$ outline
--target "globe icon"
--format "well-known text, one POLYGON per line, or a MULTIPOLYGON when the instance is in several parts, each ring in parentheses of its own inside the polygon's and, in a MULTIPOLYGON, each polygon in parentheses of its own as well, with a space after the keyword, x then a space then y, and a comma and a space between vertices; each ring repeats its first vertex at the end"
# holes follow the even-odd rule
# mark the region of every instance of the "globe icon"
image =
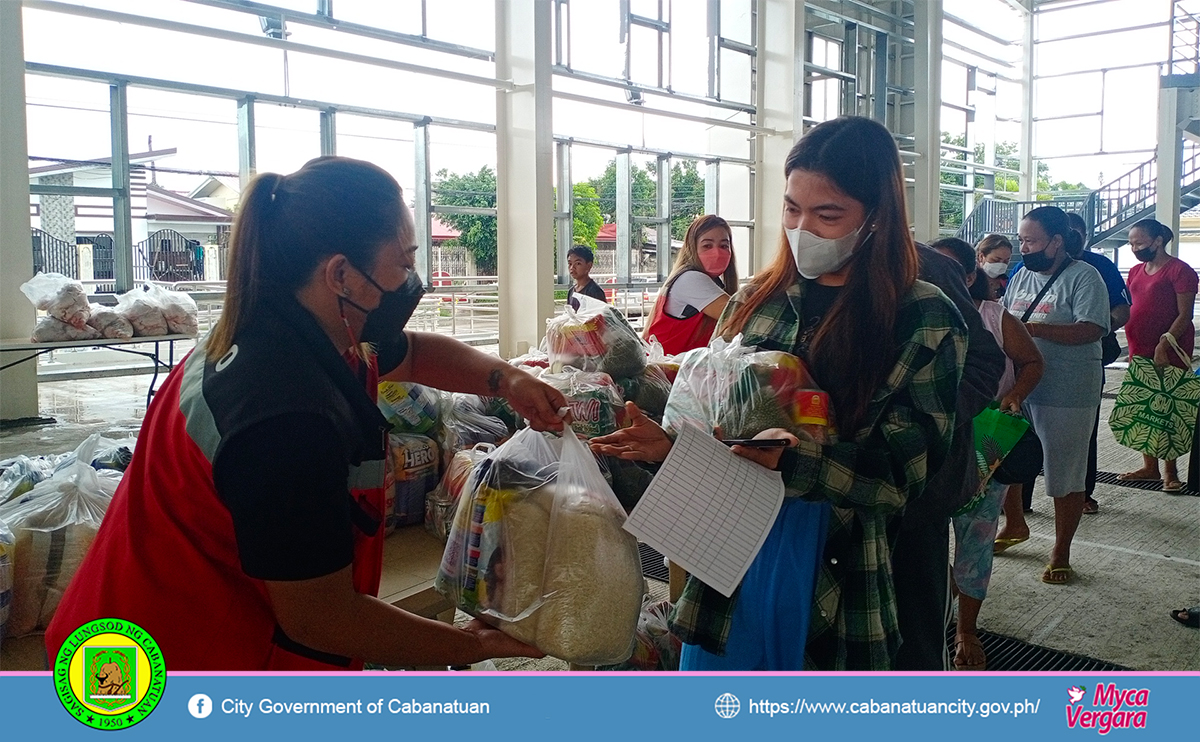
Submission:
POLYGON ((724 693, 717 698, 715 704, 715 711, 722 719, 732 719, 740 712, 740 703, 737 697, 729 693, 724 693))

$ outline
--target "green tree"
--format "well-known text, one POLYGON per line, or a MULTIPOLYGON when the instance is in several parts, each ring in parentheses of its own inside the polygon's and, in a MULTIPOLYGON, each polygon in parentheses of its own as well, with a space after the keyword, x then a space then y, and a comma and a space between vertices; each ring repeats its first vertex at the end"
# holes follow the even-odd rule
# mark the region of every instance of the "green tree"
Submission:
MULTIPOLYGON (((683 239, 687 229, 695 217, 704 213, 705 182, 695 161, 677 161, 671 165, 671 204, 672 214, 671 231, 673 239, 683 239)), ((645 167, 631 166, 631 212, 633 216, 651 217, 657 214, 657 161, 651 161, 645 167)), ((615 159, 610 162, 601 176, 587 181, 595 190, 598 196, 600 210, 607 224, 616 220, 616 164, 615 159)))
MULTIPOLYGON (((435 204, 444 205, 482 207, 496 207, 496 172, 484 165, 477 173, 451 173, 445 169, 438 171, 434 178, 432 199, 435 204)), ((475 257, 477 269, 481 274, 495 273, 497 260, 497 217, 484 215, 440 213, 438 218, 457 229, 461 234, 452 243, 467 247, 475 257)))
POLYGON ((575 244, 583 244, 596 249, 596 237, 604 222, 599 203, 599 197, 594 187, 589 183, 574 183, 572 210, 573 221, 572 228, 572 239, 575 244))

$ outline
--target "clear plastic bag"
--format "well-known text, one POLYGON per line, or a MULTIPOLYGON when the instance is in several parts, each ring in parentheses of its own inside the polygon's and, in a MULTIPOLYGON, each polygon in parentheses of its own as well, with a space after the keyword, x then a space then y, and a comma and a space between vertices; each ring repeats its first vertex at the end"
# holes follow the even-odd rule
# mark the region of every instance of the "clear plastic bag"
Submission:
POLYGON ((198 308, 195 302, 187 293, 168 290, 160 286, 153 285, 149 288, 155 295, 162 309, 170 333, 194 336, 198 335, 198 308))
POLYGON ((43 457, 35 457, 20 456, 2 463, 4 472, 0 474, 0 506, 9 501, 23 496, 39 483, 53 475, 55 467, 54 462, 43 457))
POLYGON ((643 342, 621 313, 606 303, 580 294, 580 304, 577 310, 567 307, 564 313, 547 321, 545 338, 552 371, 560 371, 567 366, 590 372, 603 372, 617 380, 639 376, 646 366, 646 351, 643 342))
POLYGON ((378 408, 393 426, 393 432, 424 435, 434 434, 441 422, 442 393, 435 389, 418 384, 406 382, 380 382, 378 390, 378 408))
POLYGON ((769 428, 781 428, 824 444, 830 444, 832 432, 828 395, 819 389, 802 361, 794 355, 778 351, 757 351, 752 347, 742 346, 740 334, 728 343, 718 337, 710 346, 685 353, 663 415, 664 427, 677 432, 687 422, 709 431, 719 426, 726 438, 751 438, 769 428))
POLYGON ((621 528, 626 515, 604 479, 589 449, 568 430, 555 446, 541 434, 525 428, 478 465, 474 491, 461 498, 435 587, 464 610, 487 620, 510 635, 556 657, 579 664, 613 664, 624 661, 632 651, 644 586, 635 539, 621 528))
POLYGON ((7 626, 10 616, 13 593, 13 570, 12 559, 15 546, 15 536, 2 520, 0 520, 0 646, 7 633, 7 626))
POLYGON ((442 402, 440 439, 446 461, 457 451, 471 448, 478 444, 500 445, 510 434, 509 426, 503 419, 489 415, 486 411, 489 405, 485 399, 473 394, 452 393, 443 395, 442 402))
POLYGON ((638 386, 631 400, 651 418, 660 419, 665 411, 672 387, 672 383, 668 378, 662 366, 658 364, 648 364, 640 378, 638 386))
POLYGON ((31 342, 58 342, 99 339, 103 335, 97 330, 85 323, 81 329, 50 316, 46 316, 38 319, 31 337, 31 342))
POLYGON ((159 291, 154 291, 157 287, 148 284, 133 289, 118 297, 117 304, 117 312, 131 324, 136 337, 156 337, 166 335, 170 333, 159 291))
POLYGON ((27 296, 37 309, 45 311, 48 315, 81 331, 85 328, 90 314, 90 309, 83 284, 79 281, 59 273, 39 273, 20 286, 20 290, 27 296))
POLYGON ((463 491, 473 491, 472 476, 478 464, 494 451, 496 446, 484 443, 480 443, 468 450, 459 451, 454 453, 439 484, 426 498, 425 521, 426 530, 443 542, 447 541, 450 535, 456 511, 463 491))
POLYGON ((566 398, 573 417, 573 427, 580 434, 588 438, 610 434, 622 427, 624 420, 624 402, 619 388, 608 374, 600 372, 587 372, 566 366, 560 373, 543 373, 539 379, 563 393, 566 398))
POLYGON ((15 535, 13 555, 13 598, 8 626, 9 636, 17 637, 43 629, 48 625, 64 592, 87 552, 120 480, 120 473, 111 471, 98 472, 90 465, 101 437, 97 434, 88 438, 76 449, 75 464, 38 484, 26 494, 0 506, 0 518, 15 535))
POLYGON ((672 609, 672 604, 666 600, 659 600, 647 595, 644 600, 637 627, 635 650, 628 660, 620 664, 596 668, 600 670, 623 671, 657 671, 674 672, 679 670, 682 642, 669 631, 668 617, 672 609))
POLYGON ((134 332, 132 324, 114 308, 96 304, 90 304, 90 315, 87 324, 99 332, 104 338, 113 339, 127 339, 133 337, 134 332))

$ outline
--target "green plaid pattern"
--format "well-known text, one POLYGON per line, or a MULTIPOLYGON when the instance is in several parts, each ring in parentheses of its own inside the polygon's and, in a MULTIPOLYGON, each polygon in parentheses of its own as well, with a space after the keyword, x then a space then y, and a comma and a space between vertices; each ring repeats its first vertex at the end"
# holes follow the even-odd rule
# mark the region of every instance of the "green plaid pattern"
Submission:
MULTIPOLYGON (((806 670, 889 670, 900 643, 891 568, 889 525, 908 500, 921 495, 929 473, 941 466, 951 442, 958 390, 967 346, 967 330, 959 312, 938 288, 918 280, 903 300, 895 330, 899 348, 897 364, 870 404, 866 424, 850 439, 826 448, 810 441, 786 452, 780 466, 788 495, 829 501, 832 508, 827 539, 816 586, 806 653, 806 670)), ((672 631, 684 641, 712 652, 723 655, 739 590, 729 599, 690 576, 670 620, 672 631)), ((769 299, 744 327, 743 342, 767 350, 793 351, 799 330, 805 280, 800 280, 783 294, 769 299)), ((740 291, 730 302, 720 322, 717 334, 744 297, 740 291)))

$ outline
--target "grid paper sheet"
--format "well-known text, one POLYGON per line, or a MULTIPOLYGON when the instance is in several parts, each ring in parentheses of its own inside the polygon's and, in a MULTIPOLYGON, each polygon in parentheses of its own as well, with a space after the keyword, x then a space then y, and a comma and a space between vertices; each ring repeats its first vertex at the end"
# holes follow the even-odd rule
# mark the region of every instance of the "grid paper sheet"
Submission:
POLYGON ((625 523, 624 529, 727 597, 731 596, 761 548, 780 510, 784 496, 784 486, 780 474, 734 454, 724 444, 692 425, 685 425, 659 472, 625 523))

